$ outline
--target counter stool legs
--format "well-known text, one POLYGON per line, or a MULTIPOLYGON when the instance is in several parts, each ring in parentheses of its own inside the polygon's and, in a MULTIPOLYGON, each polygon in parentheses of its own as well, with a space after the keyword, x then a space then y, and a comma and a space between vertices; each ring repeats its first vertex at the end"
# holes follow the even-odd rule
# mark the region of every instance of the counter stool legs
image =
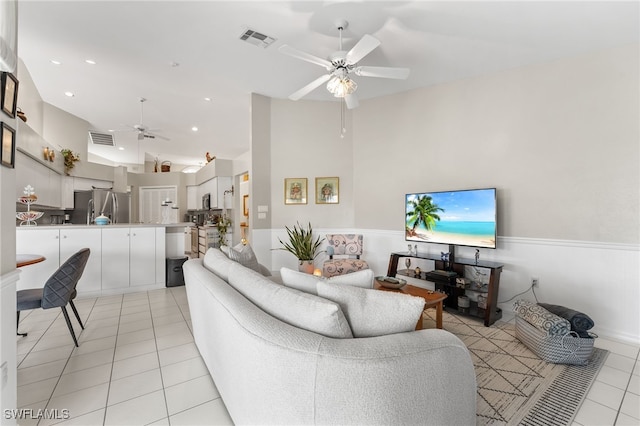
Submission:
POLYGON ((20 333, 18 332, 18 328, 20 316, 20 311, 17 311, 17 315, 16 330, 16 334, 19 336, 26 336, 29 334, 27 333, 20 333))
POLYGON ((82 329, 84 330, 84 326, 83 324, 76 308, 75 305, 71 299, 69 302, 72 309, 82 329))

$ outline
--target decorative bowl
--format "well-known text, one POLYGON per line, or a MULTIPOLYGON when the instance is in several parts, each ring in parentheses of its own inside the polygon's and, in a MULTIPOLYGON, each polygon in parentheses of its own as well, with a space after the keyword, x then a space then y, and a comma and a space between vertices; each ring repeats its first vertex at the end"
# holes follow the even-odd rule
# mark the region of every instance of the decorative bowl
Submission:
POLYGON ((23 196, 19 197, 19 202, 23 204, 35 203, 37 200, 37 196, 34 194, 27 196, 23 196))
POLYGON ((16 218, 21 221, 20 226, 33 226, 37 225, 36 220, 43 216, 43 212, 31 211, 25 212, 16 212, 16 218))
POLYGON ((407 282, 406 281, 401 279, 383 276, 380 276, 375 278, 378 283, 382 286, 386 288, 394 289, 398 289, 401 288, 407 284, 407 282))
POLYGON ((110 221, 111 220, 107 217, 103 215, 96 217, 94 222, 95 222, 96 225, 108 225, 110 221))

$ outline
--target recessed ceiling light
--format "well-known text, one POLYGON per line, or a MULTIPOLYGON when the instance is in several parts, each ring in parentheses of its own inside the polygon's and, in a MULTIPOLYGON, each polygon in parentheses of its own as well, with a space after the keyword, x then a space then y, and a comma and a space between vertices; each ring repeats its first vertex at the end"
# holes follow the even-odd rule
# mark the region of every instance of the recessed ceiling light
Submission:
POLYGON ((65 96, 69 97, 73 97, 75 96, 74 93, 73 93, 69 91, 68 91, 64 93, 65 95, 65 96))
POLYGON ((55 65, 60 65, 62 64, 61 61, 53 59, 51 59, 50 62, 55 65))
POLYGON ((126 149, 123 147, 118 147, 118 150, 122 151, 126 149))
POLYGON ((210 102, 212 99, 209 97, 205 97, 204 100, 208 102, 210 102))
POLYGON ((94 60, 90 59, 86 59, 85 61, 86 63, 91 65, 95 65, 97 63, 94 60))
POLYGON ((199 131, 198 130, 198 127, 194 126, 191 130, 195 132, 199 131))

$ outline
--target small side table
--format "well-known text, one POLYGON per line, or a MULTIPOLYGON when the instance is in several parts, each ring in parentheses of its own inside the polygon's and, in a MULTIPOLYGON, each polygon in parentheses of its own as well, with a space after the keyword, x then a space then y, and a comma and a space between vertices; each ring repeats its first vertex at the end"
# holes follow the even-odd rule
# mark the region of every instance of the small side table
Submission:
MULTIPOLYGON (((422 297, 425 301, 424 311, 430 308, 436 308, 436 326, 439 330, 443 328, 442 318, 443 310, 443 301, 447 298, 446 294, 437 292, 414 286, 408 284, 399 289, 394 289, 383 287, 376 279, 374 283, 374 288, 378 290, 402 293, 418 297, 422 297)), ((422 330, 422 316, 416 326, 416 330, 422 330)))

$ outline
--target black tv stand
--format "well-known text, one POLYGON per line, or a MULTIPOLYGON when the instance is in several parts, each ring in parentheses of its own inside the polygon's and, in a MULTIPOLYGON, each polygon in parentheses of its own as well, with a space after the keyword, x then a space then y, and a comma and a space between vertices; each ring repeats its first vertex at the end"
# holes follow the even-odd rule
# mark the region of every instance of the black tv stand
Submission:
MULTIPOLYGON (((471 301, 467 315, 478 318, 483 318, 485 326, 489 326, 502 317, 502 310, 497 305, 500 276, 503 265, 495 262, 468 260, 470 259, 454 259, 450 257, 448 262, 444 262, 439 255, 419 254, 404 252, 395 252, 390 255, 387 276, 394 277, 398 275, 410 277, 427 281, 434 283, 436 290, 442 291, 448 295, 444 303, 446 308, 460 314, 458 310, 458 296, 464 295, 467 291, 481 293, 486 299, 486 308, 479 308, 477 302, 471 301), (485 286, 472 285, 465 288, 457 287, 456 278, 464 276, 466 265, 490 270, 489 284, 485 286), (415 274, 414 270, 398 270, 398 262, 401 257, 432 260, 435 264, 435 270, 427 272, 421 271, 419 275, 415 274)), ((454 252, 450 251, 451 257, 454 252)))

